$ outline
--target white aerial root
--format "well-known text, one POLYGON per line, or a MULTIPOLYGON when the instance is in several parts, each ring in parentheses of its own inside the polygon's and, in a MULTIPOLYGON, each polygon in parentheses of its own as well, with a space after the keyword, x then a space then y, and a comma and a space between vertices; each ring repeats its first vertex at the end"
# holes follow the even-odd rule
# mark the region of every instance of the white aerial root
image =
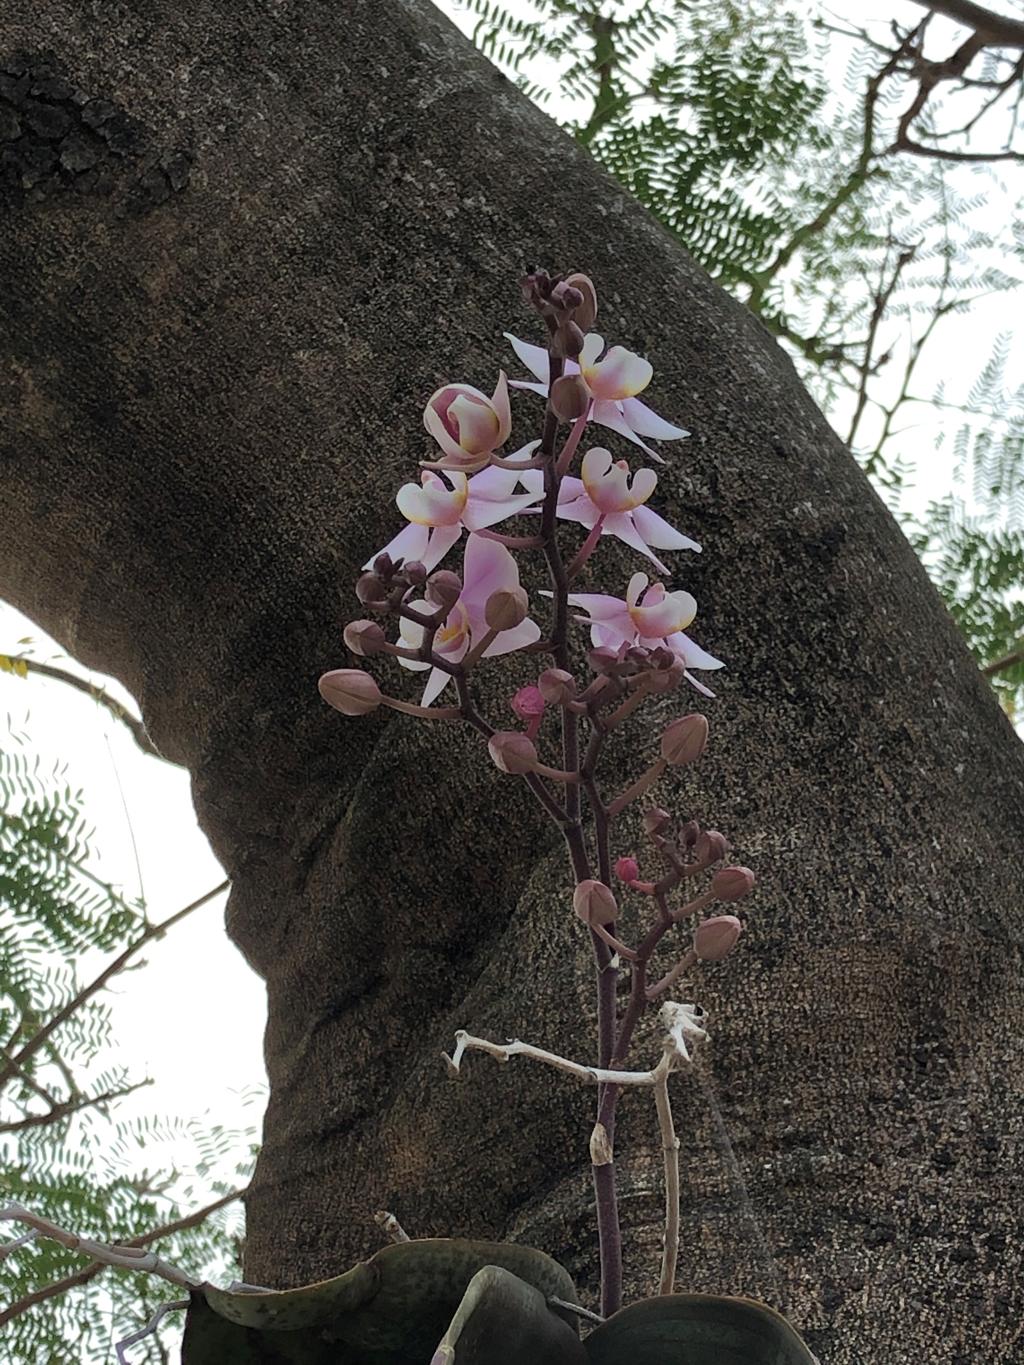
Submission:
POLYGON ((160 1322, 168 1313, 188 1308, 190 1300, 184 1299, 166 1303, 156 1310, 151 1318, 144 1327, 115 1343, 115 1351, 119 1365, 129 1365, 128 1358, 126 1352, 127 1348, 155 1334, 160 1322))
MULTIPOLYGON (((154 1253, 141 1248, 104 1244, 67 1231, 18 1204, 11 1204, 0 1208, 0 1220, 15 1220, 28 1225, 38 1235, 56 1242, 73 1251, 79 1251, 94 1261, 108 1265, 153 1274, 183 1288, 190 1289, 196 1288, 200 1282, 194 1281, 177 1268, 161 1259, 154 1253)), ((13 1248, 11 1243, 3 1249, 5 1253, 13 1248)))
MULTIPOLYGON (((458 1077, 465 1052, 482 1051, 501 1063, 506 1063, 516 1056, 523 1056, 560 1070, 585 1084, 646 1087, 653 1089, 663 1152, 665 1184, 665 1227, 659 1293, 673 1293, 679 1245, 680 1210, 679 1155, 680 1144, 674 1128, 668 1089, 670 1074, 691 1065, 691 1044, 706 1040, 707 1034, 702 1026, 703 1012, 691 1004, 669 1001, 660 1008, 659 1017, 665 1030, 662 1059, 652 1070, 644 1072, 619 1071, 586 1066, 518 1040, 497 1044, 460 1030, 456 1034, 456 1046, 452 1055, 442 1054, 451 1074, 458 1077)), ((591 1157, 594 1164, 607 1164, 613 1159, 610 1142, 602 1125, 598 1124, 591 1137, 591 1157)))

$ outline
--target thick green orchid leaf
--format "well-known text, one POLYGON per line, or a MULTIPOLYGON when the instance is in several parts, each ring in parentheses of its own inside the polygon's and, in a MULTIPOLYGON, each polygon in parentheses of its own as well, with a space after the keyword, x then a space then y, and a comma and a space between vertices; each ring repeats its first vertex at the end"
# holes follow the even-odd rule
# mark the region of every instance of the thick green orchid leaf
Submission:
POLYGON ((430 1365, 583 1365, 587 1365, 587 1354, 576 1332, 551 1309, 542 1293, 515 1275, 497 1266, 486 1266, 475 1275, 430 1365))
MULTIPOLYGON (((498 1266, 537 1290, 541 1296, 576 1302, 575 1290, 570 1275, 547 1255, 527 1247, 446 1239, 427 1239, 389 1245, 339 1278, 282 1292, 232 1293, 207 1285, 194 1292, 188 1314, 182 1356, 183 1365, 424 1365, 446 1332, 473 1277, 485 1266, 498 1266)), ((566 1321, 575 1325, 574 1315, 564 1314, 566 1321)))
POLYGON ((766 1305, 748 1299, 705 1295, 669 1295, 636 1302, 608 1319, 584 1341, 588 1365, 818 1365, 814 1357, 785 1318, 766 1305))

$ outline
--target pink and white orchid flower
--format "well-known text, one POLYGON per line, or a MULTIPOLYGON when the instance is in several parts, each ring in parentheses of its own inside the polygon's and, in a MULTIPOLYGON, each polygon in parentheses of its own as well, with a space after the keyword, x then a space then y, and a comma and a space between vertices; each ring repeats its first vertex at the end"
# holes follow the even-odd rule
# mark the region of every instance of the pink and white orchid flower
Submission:
POLYGON ((506 375, 502 370, 493 396, 489 398, 475 387, 463 384, 451 384, 438 389, 429 400, 424 411, 424 426, 442 448, 443 458, 435 463, 437 467, 456 469, 468 474, 484 468, 488 464, 491 453, 506 442, 511 432, 511 413, 506 375))
MULTIPOLYGON (((614 461, 606 449, 597 447, 588 451, 582 462, 582 479, 566 475, 560 484, 556 514, 560 519, 574 521, 591 531, 601 519, 601 534, 614 536, 649 559, 664 574, 670 571, 652 551, 658 549, 701 551, 700 544, 684 535, 645 505, 656 487, 658 475, 651 469, 639 469, 630 479, 627 461, 614 461)), ((543 496, 543 472, 536 470, 523 472, 522 483, 539 497, 543 496)))
MULTIPOLYGON (((519 572, 514 558, 506 548, 498 543, 475 535, 469 535, 464 556, 462 593, 434 638, 433 649, 452 663, 458 662, 488 631, 485 616, 486 602, 496 591, 519 588, 519 572)), ((499 633, 483 652, 483 657, 492 657, 508 653, 533 643, 540 638, 541 632, 536 622, 527 617, 516 627, 499 633)), ((448 673, 424 661, 399 658, 400 665, 415 671, 430 670, 422 700, 424 706, 430 705, 445 689, 452 679, 448 673)), ((417 649, 423 641, 424 628, 417 623, 403 619, 400 626, 401 644, 417 649)), ((433 610, 428 602, 411 604, 427 614, 433 610)))
MULTIPOLYGON (((650 362, 620 346, 612 347, 602 361, 598 359, 604 346, 603 338, 595 333, 588 333, 578 362, 565 360, 565 374, 580 374, 592 400, 592 410, 589 420, 612 430, 640 447, 655 460, 663 463, 662 457, 645 442, 643 437, 659 440, 679 439, 689 434, 686 430, 668 423, 636 397, 650 382, 653 372, 650 362)), ((544 348, 524 342, 509 333, 504 333, 519 358, 533 372, 538 382, 511 381, 513 387, 530 390, 546 397, 548 393, 549 369, 549 354, 544 348)))
MULTIPOLYGON (((422 471, 419 484, 412 482, 403 485, 396 496, 397 507, 409 524, 383 548, 394 559, 422 562, 428 570, 433 569, 459 540, 464 529, 470 532, 487 528, 534 505, 543 495, 542 481, 536 492, 514 493, 519 477, 517 472, 489 466, 469 479, 465 473, 454 470, 445 472, 448 482, 438 474, 428 470, 422 471)), ((381 551, 377 551, 363 567, 369 569, 381 551)))
POLYGON ((683 662, 686 679, 704 695, 713 697, 714 693, 692 676, 689 669, 714 670, 725 665, 691 640, 683 631, 696 617, 697 605, 690 593, 681 590, 667 592, 660 582, 651 583, 645 573, 637 573, 630 578, 625 599, 603 594, 569 594, 569 602, 587 612, 589 616, 577 618, 590 625, 592 642, 595 646, 617 649, 624 644, 649 648, 665 644, 683 662))

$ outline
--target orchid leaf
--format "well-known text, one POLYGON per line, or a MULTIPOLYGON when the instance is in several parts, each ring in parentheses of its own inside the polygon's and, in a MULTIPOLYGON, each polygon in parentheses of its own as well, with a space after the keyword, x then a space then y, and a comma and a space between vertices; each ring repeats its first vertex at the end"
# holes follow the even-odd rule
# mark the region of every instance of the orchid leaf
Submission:
POLYGON ((607 1320, 585 1340, 587 1365, 704 1365, 818 1365, 814 1357, 785 1318, 766 1305, 743 1298, 681 1294, 653 1298, 634 1303, 607 1320))
POLYGON ((428 1361, 447 1331, 474 1276, 486 1266, 499 1267, 535 1290, 545 1301, 549 1296, 575 1303, 575 1290, 570 1275, 545 1254, 527 1247, 446 1239, 425 1239, 390 1245, 338 1278, 282 1292, 227 1292, 206 1284, 194 1293, 187 1317, 182 1359, 183 1365, 407 1365, 428 1361))
POLYGON ((550 1308, 544 1294, 507 1270, 492 1265, 482 1268, 472 1279, 460 1306, 431 1361, 431 1365, 494 1365, 498 1362, 521 1362, 525 1365, 587 1365, 587 1355, 576 1331, 550 1308))

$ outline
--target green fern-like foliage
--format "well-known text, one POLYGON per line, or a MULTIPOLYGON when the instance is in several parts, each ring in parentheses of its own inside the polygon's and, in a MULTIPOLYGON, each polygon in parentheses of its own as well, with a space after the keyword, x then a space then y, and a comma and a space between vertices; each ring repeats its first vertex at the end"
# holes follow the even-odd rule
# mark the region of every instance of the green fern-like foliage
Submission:
MULTIPOLYGON (((178 1211, 204 1207, 244 1181, 253 1154, 249 1136, 178 1119, 122 1116, 116 1097, 131 1087, 125 1068, 97 1063, 112 1041, 110 1013, 99 994, 78 1007, 0 1088, 0 1203, 18 1202, 78 1234, 105 1241, 125 1240, 176 1220, 178 1211), (183 1151, 190 1154, 187 1171, 175 1169, 183 1151)), ((77 966, 83 953, 100 964, 138 938, 147 926, 145 910, 95 874, 82 794, 69 786, 63 771, 45 772, 21 735, 10 734, 0 754, 0 1069, 73 999, 89 976, 77 966)), ((84 1269, 83 1256, 41 1239, 0 1260, 0 1320, 7 1358, 19 1361, 108 1361, 114 1340, 126 1335, 167 1299, 166 1284, 108 1272, 3 1321, 11 1306, 84 1269)), ((198 1276, 214 1272, 232 1278, 237 1210, 227 1207, 199 1226, 179 1232, 160 1245, 161 1255, 198 1276)), ((137 1362, 169 1359, 158 1338, 134 1348, 137 1362)), ((18 1234, 15 1224, 0 1224, 0 1241, 18 1234)))

